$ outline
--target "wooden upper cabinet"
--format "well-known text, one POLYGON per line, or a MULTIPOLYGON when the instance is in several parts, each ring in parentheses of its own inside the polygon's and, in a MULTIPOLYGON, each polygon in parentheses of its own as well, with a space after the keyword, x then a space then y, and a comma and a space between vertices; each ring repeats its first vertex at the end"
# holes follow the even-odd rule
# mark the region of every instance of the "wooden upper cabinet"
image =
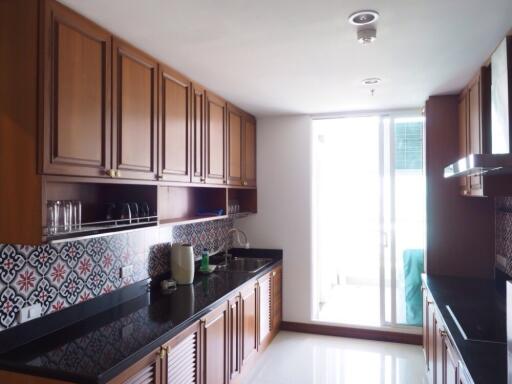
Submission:
POLYGON ((113 166, 118 172, 118 177, 127 178, 153 180, 157 178, 157 77, 158 65, 156 61, 141 51, 114 37, 113 44, 113 148, 112 154, 113 166))
POLYGON ((200 328, 199 321, 188 328, 162 347, 165 352, 166 358, 162 367, 162 383, 169 384, 178 384, 183 383, 192 384, 196 384, 200 383, 201 365, 200 354, 200 328))
POLYGON ((191 133, 191 112, 192 86, 190 81, 166 66, 160 65, 159 70, 159 100, 160 104, 159 135, 159 178, 168 181, 172 181, 191 182, 191 147, 190 143, 191 133))
POLYGON ((207 183, 216 184, 226 184, 226 175, 226 104, 224 100, 208 92, 205 92, 206 96, 206 171, 205 178, 207 183))
POLYGON ((228 104, 227 115, 228 113, 227 136, 227 181, 229 185, 242 185, 242 167, 243 145, 242 139, 243 131, 243 112, 231 104, 228 104))
POLYGON ((242 184, 245 186, 256 186, 256 121, 253 116, 246 115, 244 119, 243 142, 243 179, 242 184))
POLYGON ((219 306, 209 313, 201 320, 202 324, 201 334, 202 336, 203 366, 202 370, 203 376, 202 384, 223 384, 229 381, 227 372, 229 367, 228 358, 228 306, 227 303, 219 306))
POLYGON ((203 88, 195 84, 194 83, 192 94, 192 111, 191 148, 192 162, 191 178, 192 182, 203 183, 205 182, 205 175, 206 169, 205 165, 206 155, 206 149, 205 106, 205 92, 203 88))
POLYGON ((160 349, 158 349, 146 356, 130 367, 113 379, 108 382, 108 384, 165 384, 162 380, 162 366, 161 362, 160 349))
POLYGON ((111 91, 111 35, 93 23, 54 1, 44 1, 42 51, 43 69, 42 104, 43 130, 41 171, 45 174, 88 176, 103 176, 110 167, 110 142, 111 132, 110 113, 111 91))

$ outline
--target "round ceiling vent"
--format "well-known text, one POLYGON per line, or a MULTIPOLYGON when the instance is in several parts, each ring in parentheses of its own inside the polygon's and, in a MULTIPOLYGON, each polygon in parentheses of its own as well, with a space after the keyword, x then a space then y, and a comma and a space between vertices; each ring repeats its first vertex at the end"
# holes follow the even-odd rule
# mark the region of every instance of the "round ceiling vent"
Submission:
POLYGON ((376 22, 379 17, 379 13, 377 11, 371 10, 361 10, 363 11, 358 11, 350 15, 348 20, 351 24, 359 26, 364 25, 370 24, 376 22))

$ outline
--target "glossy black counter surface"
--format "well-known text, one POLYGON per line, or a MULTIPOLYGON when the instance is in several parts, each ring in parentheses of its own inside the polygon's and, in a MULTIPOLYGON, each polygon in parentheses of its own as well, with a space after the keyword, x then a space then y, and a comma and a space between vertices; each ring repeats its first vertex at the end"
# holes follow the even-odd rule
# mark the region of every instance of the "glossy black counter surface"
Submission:
MULTIPOLYGON (((281 251, 263 254, 271 257, 274 261, 256 274, 237 272, 215 272, 209 275, 196 274, 194 282, 191 286, 179 286, 173 293, 163 294, 157 289, 96 315, 80 321, 63 329, 13 349, 0 355, 0 368, 81 383, 105 383, 179 333, 226 299, 240 286, 265 274, 281 262, 281 251)), ((245 251, 238 252, 244 256, 262 257, 262 253, 245 251)))
MULTIPOLYGON (((479 310, 482 316, 487 316, 482 312, 484 308, 491 309, 506 318, 506 308, 505 297, 498 293, 494 280, 429 276, 422 276, 442 316, 448 331, 455 345, 475 384, 507 384, 507 347, 506 343, 466 340, 463 336, 449 312, 447 306, 456 306, 463 303, 466 308, 471 309, 478 316, 479 310)), ((458 321, 471 323, 474 319, 462 319, 458 321)), ((459 312, 460 317, 464 312, 459 312)))

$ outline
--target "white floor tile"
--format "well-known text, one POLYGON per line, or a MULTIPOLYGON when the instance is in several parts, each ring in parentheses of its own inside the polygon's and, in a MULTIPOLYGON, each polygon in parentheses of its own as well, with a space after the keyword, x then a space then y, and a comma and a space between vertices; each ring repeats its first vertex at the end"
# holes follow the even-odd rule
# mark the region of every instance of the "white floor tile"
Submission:
POLYGON ((242 384, 396 384, 426 384, 423 353, 421 347, 402 344, 362 340, 288 332, 280 332, 245 379, 242 384))

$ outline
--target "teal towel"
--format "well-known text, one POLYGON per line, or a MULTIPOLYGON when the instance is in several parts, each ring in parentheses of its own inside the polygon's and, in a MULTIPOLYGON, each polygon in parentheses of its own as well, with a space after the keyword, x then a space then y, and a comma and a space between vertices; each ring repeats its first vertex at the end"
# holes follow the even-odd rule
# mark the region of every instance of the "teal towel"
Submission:
POLYGON ((408 249, 403 252, 403 261, 405 289, 406 319, 406 323, 409 325, 422 325, 423 315, 423 310, 421 288, 421 275, 424 270, 424 252, 420 249, 408 249))

